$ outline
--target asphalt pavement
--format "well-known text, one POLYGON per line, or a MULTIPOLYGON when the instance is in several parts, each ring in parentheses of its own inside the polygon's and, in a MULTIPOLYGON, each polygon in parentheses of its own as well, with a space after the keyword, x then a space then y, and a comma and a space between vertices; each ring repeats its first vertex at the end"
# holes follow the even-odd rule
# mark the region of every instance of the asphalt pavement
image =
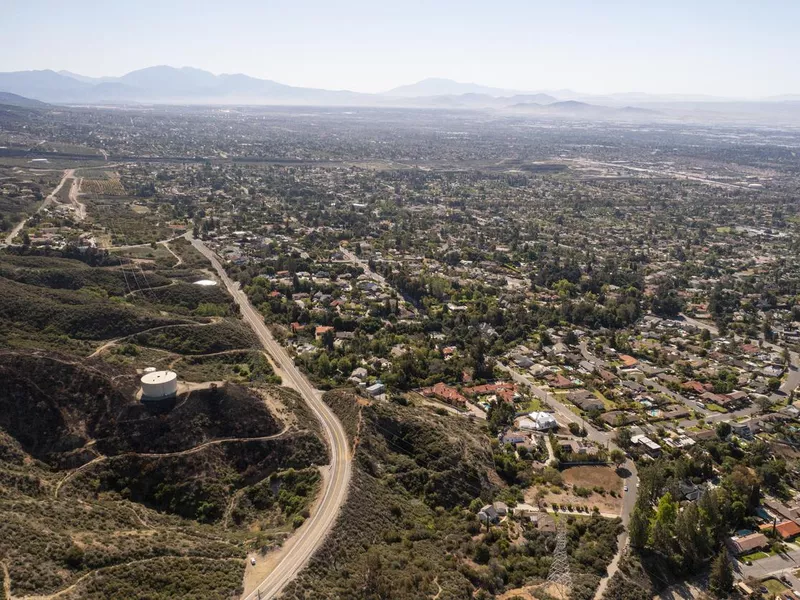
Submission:
MULTIPOLYGON (((609 449, 618 449, 611 433, 599 430, 573 412, 552 394, 536 385, 530 378, 503 364, 498 364, 498 367, 508 373, 514 381, 530 389, 534 395, 551 406, 562 422, 571 423, 576 423, 585 428, 589 440, 596 442, 609 449)), ((635 506, 638 490, 638 473, 634 462, 629 457, 621 468, 627 470, 630 474, 625 481, 629 491, 623 493, 623 504, 620 516, 625 528, 618 538, 618 550, 608 567, 606 576, 601 580, 593 600, 599 600, 602 596, 611 577, 617 572, 622 555, 627 547, 628 537, 627 529, 631 514, 635 506)))
POLYGON ((346 499, 352 470, 350 446, 345 432, 339 420, 322 399, 322 393, 315 389, 295 365, 293 360, 286 351, 274 338, 264 322, 263 317, 252 306, 244 291, 227 274, 215 253, 200 240, 190 238, 192 245, 211 262, 219 277, 233 297, 240 309, 244 320, 254 331, 272 359, 275 370, 281 376, 283 385, 296 389, 321 423, 330 451, 330 462, 327 475, 324 479, 324 490, 314 513, 294 535, 285 552, 269 575, 253 590, 243 596, 243 600, 263 600, 276 597, 307 563, 321 545, 332 528, 346 499))

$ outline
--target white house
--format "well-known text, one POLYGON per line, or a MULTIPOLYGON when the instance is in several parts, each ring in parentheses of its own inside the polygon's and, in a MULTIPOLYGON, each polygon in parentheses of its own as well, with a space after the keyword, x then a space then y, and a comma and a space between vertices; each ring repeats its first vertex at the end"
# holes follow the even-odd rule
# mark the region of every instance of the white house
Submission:
POLYGON ((531 413, 519 420, 519 428, 524 429, 538 431, 544 431, 558 428, 558 424, 552 414, 541 411, 536 411, 531 413))
POLYGON ((366 388, 366 392, 371 396, 375 397, 384 394, 386 391, 386 386, 382 383, 378 382, 366 388))

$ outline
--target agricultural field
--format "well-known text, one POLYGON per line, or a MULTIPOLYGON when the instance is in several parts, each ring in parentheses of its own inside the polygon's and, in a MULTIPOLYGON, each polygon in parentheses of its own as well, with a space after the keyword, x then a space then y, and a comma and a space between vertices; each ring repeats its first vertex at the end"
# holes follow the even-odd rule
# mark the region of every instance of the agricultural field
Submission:
POLYGON ((83 178, 81 190, 83 194, 91 194, 101 196, 125 196, 125 189, 121 183, 119 175, 114 172, 95 169, 85 169, 76 172, 76 176, 83 178))

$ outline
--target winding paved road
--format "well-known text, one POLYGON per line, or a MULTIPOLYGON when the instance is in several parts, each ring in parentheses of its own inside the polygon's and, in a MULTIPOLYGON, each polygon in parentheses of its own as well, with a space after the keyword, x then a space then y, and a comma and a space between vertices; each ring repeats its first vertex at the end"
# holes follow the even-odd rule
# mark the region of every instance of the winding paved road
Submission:
POLYGON ((215 253, 200 240, 191 238, 192 245, 208 259, 240 308, 244 319, 257 335, 264 347, 275 361, 275 370, 282 378, 283 384, 298 391, 320 422, 329 444, 331 460, 325 480, 323 494, 314 513, 297 532, 287 545, 288 549, 268 576, 253 590, 243 596, 243 600, 264 600, 277 596, 283 589, 301 570, 324 541, 326 536, 332 528, 346 499, 351 473, 351 453, 346 434, 339 420, 322 399, 322 393, 314 388, 298 369, 286 351, 274 338, 264 323, 263 318, 251 305, 245 293, 227 274, 215 253))

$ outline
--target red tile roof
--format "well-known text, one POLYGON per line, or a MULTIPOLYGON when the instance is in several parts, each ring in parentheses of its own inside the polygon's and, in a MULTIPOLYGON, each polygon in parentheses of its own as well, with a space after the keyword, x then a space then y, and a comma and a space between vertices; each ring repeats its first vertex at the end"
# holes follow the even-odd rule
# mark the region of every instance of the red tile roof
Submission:
POLYGON ((713 388, 707 384, 703 384, 697 381, 689 381, 682 384, 683 389, 691 390, 698 394, 702 394, 713 388))
POLYGON ((777 525, 776 529, 778 533, 783 539, 788 539, 800 535, 800 526, 795 521, 787 520, 777 525))
POLYGON ((464 393, 470 396, 476 396, 494 394, 507 402, 513 402, 513 400, 516 389, 515 384, 508 382, 500 382, 502 383, 480 385, 464 389, 464 393))
POLYGON ((462 405, 466 403, 466 398, 455 389, 441 382, 440 382, 431 387, 422 389, 421 392, 423 396, 434 396, 449 403, 462 405))
POLYGON ((570 380, 559 374, 548 378, 551 386, 558 388, 567 388, 574 387, 574 384, 570 380))

